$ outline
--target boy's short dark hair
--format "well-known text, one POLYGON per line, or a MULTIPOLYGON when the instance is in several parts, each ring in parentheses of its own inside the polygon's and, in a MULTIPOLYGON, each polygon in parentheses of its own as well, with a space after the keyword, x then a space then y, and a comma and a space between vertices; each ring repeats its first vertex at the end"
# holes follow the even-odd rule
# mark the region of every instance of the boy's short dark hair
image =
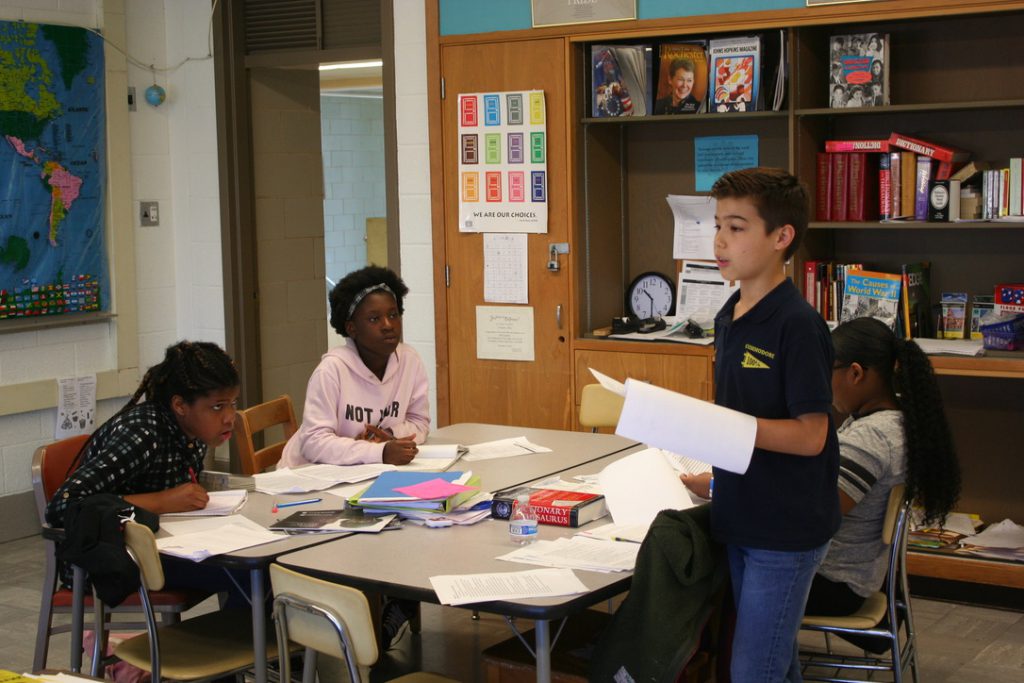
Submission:
POLYGON ((793 240, 785 251, 784 258, 788 260, 796 251, 807 229, 809 209, 809 197, 806 189, 797 178, 782 169, 755 167, 729 172, 720 177, 714 184, 710 195, 716 199, 727 198, 749 198, 757 208, 760 216, 766 223, 766 229, 769 234, 784 225, 792 225, 795 233, 793 240))

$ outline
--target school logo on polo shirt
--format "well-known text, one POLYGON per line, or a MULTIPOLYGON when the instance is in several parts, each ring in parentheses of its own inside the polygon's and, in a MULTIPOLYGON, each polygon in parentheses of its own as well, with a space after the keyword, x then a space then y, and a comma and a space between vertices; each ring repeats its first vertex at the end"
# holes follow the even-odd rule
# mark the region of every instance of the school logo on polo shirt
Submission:
POLYGON ((771 369, 767 361, 774 360, 775 354, 748 343, 744 345, 745 352, 740 366, 747 369, 771 369))

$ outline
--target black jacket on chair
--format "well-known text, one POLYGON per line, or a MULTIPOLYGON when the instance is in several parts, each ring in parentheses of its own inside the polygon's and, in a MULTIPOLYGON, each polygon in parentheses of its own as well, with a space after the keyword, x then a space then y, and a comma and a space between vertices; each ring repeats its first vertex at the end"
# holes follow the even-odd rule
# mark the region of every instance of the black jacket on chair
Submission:
POLYGON ((70 503, 65 514, 65 537, 57 549, 57 557, 61 561, 78 566, 85 570, 98 596, 106 605, 117 606, 141 585, 138 569, 126 551, 123 533, 124 522, 131 519, 156 531, 159 526, 158 517, 153 513, 133 505, 113 494, 95 494, 70 503))
POLYGON ((640 550, 630 591, 595 647, 590 674, 590 681, 674 681, 697 649, 702 628, 716 606, 714 600, 719 596, 727 574, 724 550, 710 539, 710 504, 682 511, 664 510, 654 520, 640 550))

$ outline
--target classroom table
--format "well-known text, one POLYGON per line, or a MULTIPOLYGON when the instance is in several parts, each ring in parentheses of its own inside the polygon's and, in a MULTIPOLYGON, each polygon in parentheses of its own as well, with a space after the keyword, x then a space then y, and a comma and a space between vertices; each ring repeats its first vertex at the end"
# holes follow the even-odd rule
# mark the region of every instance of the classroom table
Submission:
MULTIPOLYGON (((490 491, 504 489, 575 468, 630 449, 636 445, 635 441, 613 435, 473 423, 463 423, 442 428, 430 434, 427 443, 459 443, 465 445, 507 438, 525 436, 534 444, 550 448, 551 452, 480 461, 457 463, 454 468, 470 469, 481 478, 484 487, 490 491)), ((207 558, 204 564, 248 571, 255 661, 254 671, 256 683, 267 683, 266 639, 266 610, 262 588, 269 565, 281 555, 340 540, 338 535, 306 534, 287 536, 278 541, 207 558)), ((303 510, 326 509, 345 507, 342 498, 323 492, 271 496, 251 491, 241 514, 266 527, 282 514, 271 513, 272 502, 317 497, 324 499, 319 503, 303 506, 303 510)))
MULTIPOLYGON (((278 557, 277 562, 296 571, 370 592, 437 604, 437 597, 428 579, 433 575, 505 572, 537 568, 533 565, 510 563, 495 558, 516 548, 509 542, 507 521, 486 520, 476 525, 434 529, 408 524, 400 531, 377 534, 356 534, 278 557), (400 555, 417 561, 395 563, 394 558, 400 555)), ((565 477, 586 473, 596 473, 612 462, 644 447, 634 442, 596 457, 591 434, 566 432, 541 434, 531 431, 528 437, 535 443, 551 447, 557 442, 559 455, 550 459, 547 468, 536 465, 541 454, 467 464, 488 466, 484 468, 474 467, 484 485, 497 484, 492 490, 528 483, 558 473, 565 477), (560 457, 573 452, 573 457, 560 457), (521 463, 520 457, 531 458, 521 463)), ((559 597, 487 602, 460 606, 467 609, 534 620, 537 682, 550 682, 551 623, 628 590, 632 572, 608 573, 575 570, 577 575, 588 589, 586 593, 559 597)), ((538 536, 545 541, 572 535, 577 529, 541 525, 538 536)), ((495 427, 477 425, 457 425, 445 434, 475 434, 477 429, 493 435, 495 427)), ((611 520, 606 518, 593 523, 602 524, 611 520)))

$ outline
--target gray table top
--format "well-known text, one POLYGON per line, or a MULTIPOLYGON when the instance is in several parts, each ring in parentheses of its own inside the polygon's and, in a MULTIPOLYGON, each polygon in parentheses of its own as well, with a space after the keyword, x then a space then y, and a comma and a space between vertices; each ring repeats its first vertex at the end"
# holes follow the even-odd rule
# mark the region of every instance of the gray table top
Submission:
MULTIPOLYGON (((437 597, 429 581, 431 575, 490 573, 537 569, 535 565, 507 562, 495 558, 516 549, 509 539, 507 522, 489 519, 475 525, 434 529, 406 524, 401 530, 372 534, 356 534, 321 545, 282 555, 276 560, 282 565, 330 581, 392 596, 437 603, 437 597)), ((535 619, 556 619, 628 590, 632 573, 606 573, 576 570, 576 574, 589 590, 585 594, 521 600, 478 603, 466 607, 482 611, 535 619)), ((578 474, 596 473, 608 464, 644 446, 636 445, 566 469, 560 473, 565 478, 578 474)), ((572 535, 577 529, 540 525, 540 539, 549 540, 572 535)), ((609 522, 609 517, 591 523, 597 525, 609 522)))

